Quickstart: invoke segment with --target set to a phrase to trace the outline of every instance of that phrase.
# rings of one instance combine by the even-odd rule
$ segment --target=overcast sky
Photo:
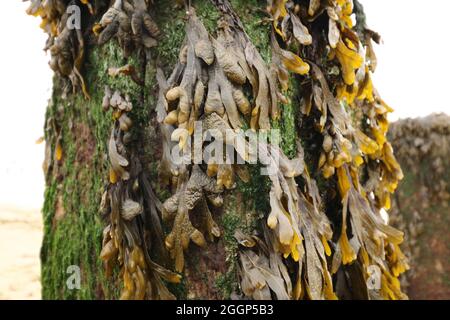
[[[24,12],[28,4],[19,0],[2,1],[2,9],[0,13],[0,24],[2,47],[0,51],[0,96],[2,115],[0,130],[0,204],[8,204],[28,208],[40,208],[43,200],[44,181],[41,168],[44,152],[43,145],[36,145],[35,141],[43,134],[44,115],[51,88],[51,72],[47,64],[48,57],[42,49],[47,36],[39,29],[39,19],[28,16]],[[447,95],[450,91],[448,77],[450,73],[448,24],[450,8],[450,0],[361,0],[365,7],[369,26],[381,34],[384,41],[383,45],[375,47],[379,62],[377,71],[374,77],[374,83],[384,100],[396,110],[391,119],[408,117],[423,116],[433,112],[445,111],[450,114],[450,103]]]
[[[421,116],[440,111],[450,113],[450,101],[447,96],[450,91],[450,51],[449,21],[450,1],[446,0],[360,0],[365,9],[369,27],[380,33],[384,41],[382,45],[374,47],[378,58],[378,66],[374,78],[374,83],[384,100],[396,110],[390,119]]]

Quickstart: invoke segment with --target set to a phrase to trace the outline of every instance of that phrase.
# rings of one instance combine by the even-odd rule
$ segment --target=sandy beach
[[[41,299],[40,272],[40,264],[39,255],[42,239],[42,223],[40,210],[26,210],[0,205],[0,299]]]

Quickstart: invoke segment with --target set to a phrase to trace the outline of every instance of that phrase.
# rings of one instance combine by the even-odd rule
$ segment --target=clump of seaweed
[[[110,164],[109,184],[103,196],[101,207],[102,214],[108,219],[109,223],[103,233],[103,248],[101,252],[101,258],[105,263],[107,274],[111,275],[114,266],[119,265],[124,287],[120,299],[173,299],[174,297],[168,290],[163,280],[175,283],[180,282],[181,276],[166,269],[162,265],[167,264],[167,253],[162,242],[163,234],[160,219],[161,204],[155,195],[147,176],[136,154],[127,147],[131,140],[129,131],[133,124],[127,114],[133,109],[132,103],[118,91],[113,91],[106,87],[103,102],[103,107],[106,111],[111,107],[114,123],[108,146],[108,152]]]
[[[365,280],[369,277],[368,267],[375,265],[381,269],[381,289],[364,294],[380,295],[384,298],[405,298],[396,279],[397,275],[409,268],[403,259],[399,267],[386,262],[391,260],[390,255],[401,256],[398,245],[403,240],[403,233],[384,224],[379,211],[390,207],[389,194],[395,191],[398,181],[403,177],[400,167],[394,157],[391,145],[385,140],[388,127],[387,114],[393,111],[379,96],[373,86],[370,75],[376,69],[376,60],[371,41],[379,42],[379,35],[362,25],[355,26],[350,16],[362,7],[358,4],[354,7],[352,0],[337,0],[326,3],[310,0],[308,9],[289,1],[269,1],[269,6],[273,19],[273,28],[286,44],[295,43],[303,48],[303,57],[311,67],[311,77],[304,82],[306,90],[302,92],[301,110],[307,120],[312,118],[318,131],[323,135],[323,144],[317,167],[320,168],[325,179],[336,179],[342,206],[340,227],[338,241],[334,246],[331,274],[335,274],[341,266],[357,263],[362,266]],[[328,20],[328,31],[327,36],[311,34],[318,37],[316,46],[310,51],[309,30],[315,30],[315,26],[323,23],[323,15]],[[318,61],[317,56],[325,57]],[[360,184],[365,180],[365,186]]]
[[[160,34],[160,30],[149,13],[150,2],[143,0],[115,0],[102,17],[100,21],[93,26],[93,31],[98,37],[98,44],[103,45],[111,39],[116,37],[123,51],[125,57],[128,57],[134,49],[142,47],[148,49],[157,45],[157,39]]]
[[[81,74],[81,69],[84,61],[85,43],[81,28],[72,27],[68,22],[70,16],[67,9],[69,5],[65,1],[59,0],[48,1],[38,0],[30,0],[30,5],[27,11],[28,14],[41,17],[42,21],[40,26],[49,36],[44,50],[50,50],[51,58],[49,64],[53,71],[65,78],[70,79],[73,90],[81,89],[85,97],[89,100],[89,97],[84,80]],[[81,1],[88,7],[90,12],[93,13],[93,9],[88,1]]]

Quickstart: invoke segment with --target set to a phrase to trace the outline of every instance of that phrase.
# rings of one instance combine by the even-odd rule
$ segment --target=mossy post
[[[105,225],[99,212],[100,203],[108,175],[107,143],[113,121],[111,113],[102,111],[102,101],[105,84],[127,94],[135,100],[133,113],[134,133],[138,135],[143,152],[141,156],[153,179],[153,186],[163,201],[167,196],[167,191],[158,188],[157,158],[159,152],[157,127],[154,110],[157,94],[155,65],[164,66],[167,73],[178,58],[178,52],[184,38],[185,10],[184,6],[173,7],[172,1],[157,1],[155,5],[155,19],[163,32],[162,36],[150,59],[142,55],[125,58],[118,44],[112,41],[101,47],[97,46],[88,32],[84,32],[89,40],[85,50],[86,54],[82,71],[91,100],[86,100],[79,93],[62,96],[65,83],[58,74],[53,78],[53,91],[46,114],[45,134],[48,157],[46,180],[45,202],[43,207],[44,227],[44,238],[41,251],[42,283],[42,298],[47,299],[117,299],[122,285],[119,281],[113,282],[105,276],[103,264],[99,257],[102,244],[102,231]],[[259,180],[242,186],[243,192],[238,189],[229,196],[220,221],[225,237],[201,252],[195,246],[191,245],[187,266],[186,279],[171,288],[178,298],[204,298],[208,299],[227,298],[238,285],[235,273],[235,249],[237,245],[233,235],[237,226],[242,226],[242,213],[257,206],[255,198],[260,194]],[[262,23],[263,14],[254,8],[259,1],[234,0],[233,5],[242,16],[247,31],[268,59],[269,27]],[[207,28],[212,31],[216,26],[219,13],[208,0],[195,1],[197,13]],[[114,78],[108,75],[108,67],[119,67],[128,63],[134,65],[145,85],[139,86],[130,77],[122,76]],[[73,273],[71,266],[80,267],[80,288],[69,288]],[[91,30],[93,21],[99,20],[99,13],[96,18],[83,16],[82,22],[84,30]],[[63,154],[58,161],[56,153],[60,146]],[[243,194],[247,200],[242,202]]]
[[[84,0],[43,2],[32,0],[28,13],[43,18],[42,27],[49,35],[50,65],[55,72],[52,96],[47,110],[45,127],[46,157],[44,168],[47,185],[43,210],[45,229],[41,254],[43,299],[249,299],[404,299],[397,277],[409,267],[399,248],[403,234],[383,222],[379,210],[390,207],[390,197],[402,175],[386,137],[390,108],[373,89],[371,75],[377,64],[371,41],[379,42],[379,35],[367,28],[362,8],[357,0],[320,1],[316,0],[194,0],[190,1],[166,0]],[[232,132],[233,136],[215,140],[244,159],[244,163],[205,162],[176,164],[168,149],[176,145],[191,152],[186,141],[193,133],[196,120],[209,128]],[[239,136],[242,128],[267,136],[270,129],[280,129],[280,145],[272,138],[257,146],[258,161],[251,163],[248,150],[239,149],[239,141],[248,146],[250,138]],[[72,13],[80,15],[81,28],[73,27]],[[203,140],[200,148],[202,152],[214,143]]]

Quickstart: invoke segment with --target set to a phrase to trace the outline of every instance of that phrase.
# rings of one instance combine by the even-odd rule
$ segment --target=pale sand
[[[37,210],[24,210],[0,205],[0,299],[41,299],[40,270],[40,261],[39,256],[42,239],[42,224],[41,213]]]

